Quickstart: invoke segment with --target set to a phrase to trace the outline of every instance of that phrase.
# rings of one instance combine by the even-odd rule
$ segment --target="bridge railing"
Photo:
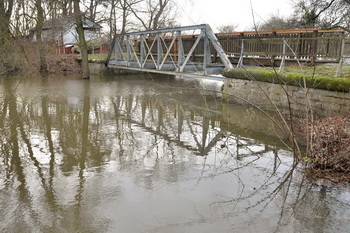
[[[208,74],[208,67],[212,62],[212,54],[211,50],[214,50],[217,55],[221,60],[221,63],[227,68],[233,67],[229,59],[209,25],[208,24],[198,25],[155,30],[128,33],[115,35],[106,61],[106,65],[112,65],[118,68],[128,67],[143,70],[173,71],[179,73],[194,71],[202,71],[204,76]],[[195,64],[191,60],[196,49],[203,51],[203,59]],[[191,46],[184,47],[184,38],[192,34],[196,35]],[[114,51],[115,59],[111,61],[111,56]]]

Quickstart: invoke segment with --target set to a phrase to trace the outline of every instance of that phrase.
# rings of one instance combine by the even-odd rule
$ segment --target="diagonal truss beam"
[[[185,59],[185,60],[181,66],[180,68],[180,72],[183,72],[184,67],[185,67],[194,51],[196,48],[203,34],[203,31],[201,31],[201,33],[197,38],[195,42],[192,47],[188,53],[188,54]]]
[[[113,39],[114,44],[111,47],[106,63],[109,64],[111,50],[115,49],[116,53],[115,61],[111,63],[120,66],[130,67],[135,67],[142,69],[155,69],[160,71],[171,70],[181,73],[187,72],[186,67],[190,65],[196,67],[202,67],[203,75],[208,75],[208,66],[211,62],[211,58],[212,56],[210,48],[214,48],[219,57],[226,68],[233,68],[233,67],[229,59],[209,25],[205,24],[199,25],[171,28],[128,33],[115,35]],[[183,41],[183,37],[190,32],[198,31],[200,30],[199,34],[195,36],[196,39],[191,47],[185,50]],[[203,52],[203,62],[201,63],[196,62],[194,66],[193,62],[190,63],[190,58],[194,56],[196,50],[201,46],[205,46],[200,48]],[[171,43],[170,44],[166,44],[166,40]]]

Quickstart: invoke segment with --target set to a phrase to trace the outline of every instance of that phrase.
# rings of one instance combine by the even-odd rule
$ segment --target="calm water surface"
[[[196,81],[190,79],[141,75],[129,76],[96,76],[89,80],[82,80],[73,76],[54,76],[47,78],[5,77],[0,80],[0,232],[119,232],[123,233],[152,232],[344,232],[350,232],[350,190],[311,185],[305,181],[298,169],[291,172],[293,161],[291,153],[275,135],[277,131],[264,114],[246,107],[223,104],[214,92],[202,89],[220,90],[221,83]]]

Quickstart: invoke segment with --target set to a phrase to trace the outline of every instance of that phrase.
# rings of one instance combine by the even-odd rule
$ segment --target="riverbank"
[[[232,69],[225,69],[222,74],[227,78],[241,79],[245,80],[258,81],[276,84],[290,85],[299,87],[341,92],[350,92],[350,78],[334,78],[330,76],[307,72],[287,72],[281,73],[274,69],[261,69],[257,68],[241,69],[234,68]]]
[[[73,74],[81,73],[82,69],[80,64],[76,59],[76,55],[70,54],[68,55],[61,55],[51,56],[48,58],[48,62],[49,72],[52,73],[58,74],[62,73]]]
[[[324,78],[318,81],[326,88],[335,89],[340,89],[344,90],[343,92],[337,91],[333,91],[308,87],[302,87],[304,79],[302,75],[294,76],[282,75],[268,71],[262,71],[239,69],[226,69],[223,75],[226,77],[223,89],[223,97],[226,102],[236,102],[244,104],[249,103],[265,110],[276,110],[276,108],[288,115],[291,110],[295,116],[304,117],[305,113],[312,112],[316,117],[321,117],[344,114],[350,110],[350,92],[344,92],[350,89],[350,79],[338,79]],[[312,79],[304,82],[310,85],[316,85],[316,79]]]
[[[329,180],[334,183],[350,183],[350,113],[350,78],[344,78],[338,79],[327,76],[296,73],[279,73],[271,69],[264,69],[252,68],[248,69],[226,69],[223,74],[227,78],[224,83],[223,92],[224,101],[252,105],[263,110],[270,110],[281,113],[281,116],[286,119],[297,117],[298,127],[293,130],[286,125],[290,129],[292,134],[301,135],[299,139],[300,144],[306,147],[305,153],[296,155],[304,162],[306,167],[305,172],[310,178],[321,178]]]
[[[307,176],[311,178],[321,178],[339,184],[350,183],[350,112],[343,116],[328,117],[323,119],[317,120],[308,125],[307,130],[304,126],[304,131],[306,130],[312,133],[311,140],[312,141],[309,153],[307,157],[305,157],[306,167],[307,167],[306,172]]]

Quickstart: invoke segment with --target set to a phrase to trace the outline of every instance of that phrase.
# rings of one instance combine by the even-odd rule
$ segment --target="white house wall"
[[[85,38],[86,40],[90,40],[95,39],[100,37],[100,33],[94,31],[88,30],[84,30]]]
[[[76,38],[78,38],[77,33],[75,29],[72,28],[68,30],[63,34],[63,42],[65,46],[66,47],[70,47],[74,44],[77,43],[78,39]]]
[[[66,47],[70,47],[74,44],[78,43],[78,36],[75,28],[72,28],[68,30],[63,34],[63,42],[65,46]],[[85,38],[87,41],[93,39],[99,38],[100,37],[99,33],[93,31],[85,30],[84,29]]]

